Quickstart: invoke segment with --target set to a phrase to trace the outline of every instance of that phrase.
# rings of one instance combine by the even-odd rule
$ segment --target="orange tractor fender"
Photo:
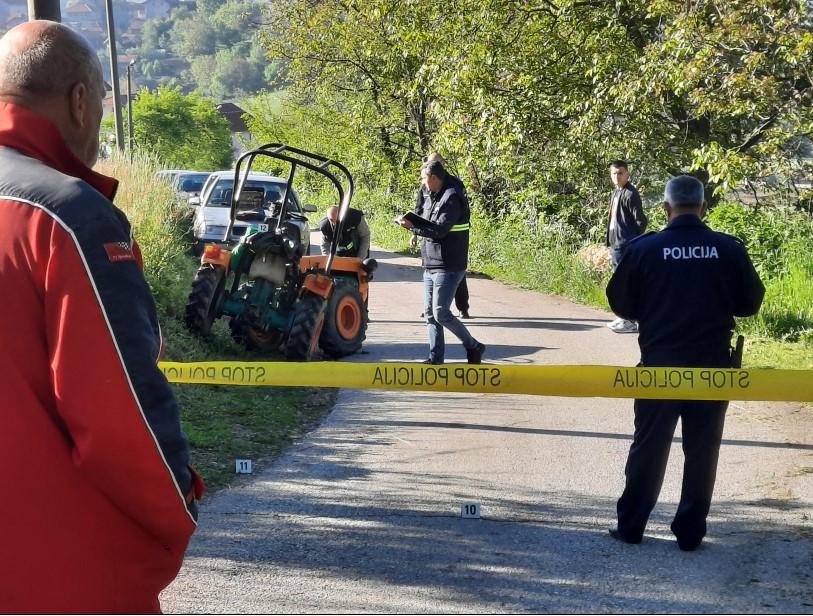
[[[207,244],[205,247],[201,256],[201,264],[209,264],[221,266],[228,269],[231,252],[227,249],[217,244]]]
[[[335,257],[330,271],[337,272],[354,273],[358,276],[359,291],[363,301],[367,302],[368,294],[368,274],[363,268],[363,260],[355,257]],[[308,273],[302,285],[323,298],[329,297],[332,287],[332,278],[324,274],[314,273]],[[303,256],[300,261],[300,271],[304,273],[311,269],[324,270],[328,257],[324,255],[315,255],[313,256]],[[327,287],[324,281],[313,279],[316,277],[326,278],[331,283]]]

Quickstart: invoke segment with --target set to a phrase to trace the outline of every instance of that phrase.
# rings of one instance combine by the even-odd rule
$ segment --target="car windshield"
[[[229,208],[232,195],[233,180],[229,178],[224,178],[217,181],[215,185],[211,188],[205,202],[205,207],[220,207]],[[282,196],[285,190],[285,182],[280,182],[257,180],[248,180],[244,186],[251,188],[260,189],[264,190],[263,202],[266,208],[271,208],[274,203],[282,202]],[[292,190],[288,200],[288,205],[289,211],[301,211],[296,194]]]
[[[200,192],[205,181],[209,174],[202,173],[200,174],[189,174],[180,176],[178,180],[177,190],[181,192]]]

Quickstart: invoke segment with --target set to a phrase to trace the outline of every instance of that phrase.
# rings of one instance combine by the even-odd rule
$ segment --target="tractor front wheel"
[[[366,331],[368,322],[367,311],[357,286],[353,281],[337,280],[327,305],[324,327],[320,339],[320,345],[327,356],[334,358],[344,357],[359,351],[366,336]]]
[[[221,301],[225,290],[226,272],[225,267],[206,264],[201,265],[193,281],[191,291],[188,297],[185,309],[185,322],[188,329],[192,332],[204,337],[210,334],[213,322],[217,316],[218,305]]]
[[[307,291],[297,302],[294,307],[294,311],[285,348],[286,358],[294,360],[309,361],[317,349],[324,319],[324,299]]]

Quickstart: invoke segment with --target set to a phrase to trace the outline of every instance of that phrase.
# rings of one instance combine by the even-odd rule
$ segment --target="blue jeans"
[[[460,339],[466,349],[474,349],[478,343],[471,335],[463,323],[451,313],[450,307],[453,300],[458,286],[465,275],[465,271],[424,270],[425,310],[430,347],[430,361],[437,363],[443,362],[445,353],[444,328],[448,329],[453,335]]]

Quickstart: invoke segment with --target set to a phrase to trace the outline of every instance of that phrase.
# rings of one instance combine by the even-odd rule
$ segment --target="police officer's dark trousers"
[[[469,293],[465,274],[462,280],[461,280],[455,293],[454,302],[457,309],[461,312],[468,312],[469,308]]]
[[[719,450],[728,402],[707,401],[635,400],[635,421],[634,438],[625,468],[626,486],[617,504],[619,531],[626,541],[640,542],[650,514],[656,503],[662,486],[672,440],[678,419],[682,422],[682,445],[685,459],[680,503],[671,526],[680,546],[685,549],[692,549],[699,545],[706,533],[706,520],[709,510],[715,481]]]

